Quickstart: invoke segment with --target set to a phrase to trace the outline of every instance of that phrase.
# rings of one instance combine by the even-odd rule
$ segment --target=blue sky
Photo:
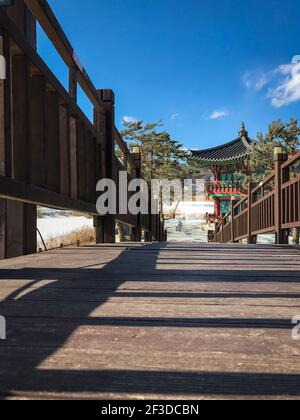
[[[292,117],[300,117],[300,65],[291,65],[292,56],[300,54],[300,0],[122,0],[49,0],[50,3],[79,57],[97,88],[112,88],[116,95],[116,122],[119,127],[124,117],[149,121],[163,119],[167,129],[174,138],[191,148],[209,147],[234,139],[243,120],[253,138],[258,131],[265,131],[271,121],[279,118],[286,120]],[[39,50],[61,80],[66,83],[66,73],[44,38],[40,37]],[[80,102],[87,113],[91,112],[85,99],[80,94]]]

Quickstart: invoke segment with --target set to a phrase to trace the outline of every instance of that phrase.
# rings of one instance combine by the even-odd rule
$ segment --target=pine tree
[[[186,162],[187,156],[182,146],[179,142],[172,140],[170,134],[160,128],[163,128],[162,121],[146,124],[142,121],[132,122],[128,121],[124,121],[124,130],[120,133],[128,144],[131,151],[134,146],[139,146],[141,150],[142,168],[143,177],[148,181],[152,179],[181,179],[185,176],[189,168]]]
[[[274,147],[280,147],[290,156],[297,152],[300,144],[300,127],[297,119],[291,119],[289,123],[285,123],[280,120],[271,123],[265,136],[261,133],[258,133],[258,141],[253,146],[250,152],[249,163],[251,175],[250,180],[247,176],[246,182],[251,181],[257,183],[261,181],[274,170]]]

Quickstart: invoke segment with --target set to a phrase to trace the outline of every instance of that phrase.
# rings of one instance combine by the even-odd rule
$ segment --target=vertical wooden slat
[[[9,17],[18,28],[25,36],[26,30],[26,7],[24,1],[25,0],[14,0],[13,5],[6,8],[6,12]]]
[[[275,207],[275,222],[276,244],[282,244],[286,243],[287,236],[282,228],[282,207],[283,203],[282,196],[282,184],[284,177],[282,171],[282,165],[287,159],[287,154],[281,154],[276,154],[275,159],[275,195],[274,199]]]
[[[0,79],[0,175],[5,176],[5,92],[5,82],[1,77]],[[4,56],[4,39],[1,33],[0,34],[0,52],[1,56]],[[0,63],[1,66],[3,64],[1,63]]]
[[[105,139],[105,176],[110,179],[114,179],[115,171],[115,139],[114,135],[115,129],[115,115],[114,96],[114,92],[110,90],[100,90],[99,93],[103,100],[106,112],[106,119],[105,130],[106,134]],[[114,215],[108,215],[104,217],[104,243],[115,243],[115,229],[116,219]]]
[[[45,152],[45,103],[46,85],[44,76],[33,74],[30,78],[30,95],[29,99],[30,119],[30,138],[29,142],[30,146],[30,182],[35,185],[44,187],[46,183]]]
[[[76,118],[72,117],[70,117],[70,165],[71,187],[71,194],[72,198],[77,199],[78,197],[78,184],[77,163],[77,123]]]
[[[36,50],[37,46],[36,26],[36,21],[32,14],[28,8],[29,7],[25,7],[25,27],[26,39],[27,41],[34,50]]]
[[[6,218],[7,210],[6,206],[8,201],[4,199],[0,199],[0,260],[5,259],[6,255]]]
[[[29,125],[28,117],[29,113],[28,108],[28,77],[29,65],[26,57],[22,55],[14,55],[12,58],[12,97],[13,139],[13,174],[14,178],[20,181],[28,182],[29,178],[29,152],[30,150],[28,140],[28,133]]]
[[[23,245],[24,231],[24,215],[23,213],[24,209],[24,204],[16,201],[7,200],[7,215],[6,238],[6,258],[12,258],[17,257],[23,255],[23,251],[24,249]]]
[[[71,97],[72,98],[73,98],[76,103],[77,101],[77,77],[78,79],[77,71],[75,68],[71,68],[70,70],[69,68],[69,93]]]
[[[24,228],[23,239],[24,243],[23,248],[23,254],[26,255],[33,254],[37,252],[37,207],[38,206],[24,203]]]
[[[4,82],[4,92],[3,90],[4,98],[4,134],[5,138],[4,142],[5,154],[5,175],[11,178],[13,171],[12,145],[12,88],[11,65],[11,58],[10,43],[10,39],[7,33],[3,30],[3,55],[5,59],[6,65],[6,79]]]
[[[90,168],[91,160],[91,144],[90,135],[88,131],[86,129],[85,134],[85,138],[86,158],[86,163],[85,167],[86,171],[86,192],[85,199],[86,201],[90,201],[91,183],[91,166]]]
[[[95,158],[94,151],[94,141],[90,133],[88,131],[86,138],[87,162],[86,171],[87,195],[86,199],[90,202],[94,202],[94,194],[96,187],[94,183],[95,176],[94,175]]]
[[[60,158],[59,162],[60,170],[60,194],[68,196],[69,194],[69,151],[68,153],[69,147],[69,112],[68,107],[63,104],[60,104],[59,109],[59,150]]]
[[[49,190],[56,192],[60,192],[60,164],[59,141],[59,101],[57,93],[51,90],[47,90],[45,100],[46,104],[45,125],[45,152],[46,174],[46,185]]]
[[[255,227],[253,225],[252,210],[253,212],[252,203],[253,205],[252,194],[252,188],[251,184],[249,184],[248,189],[248,199],[247,204],[248,202],[247,213],[247,225],[248,231],[247,229],[248,242],[250,245],[253,241],[252,233],[253,231],[253,227],[255,230]]]
[[[78,122],[77,127],[77,158],[78,166],[77,170],[78,182],[78,194],[80,200],[86,200],[86,164],[87,166],[86,157],[86,153],[85,128],[82,122]]]

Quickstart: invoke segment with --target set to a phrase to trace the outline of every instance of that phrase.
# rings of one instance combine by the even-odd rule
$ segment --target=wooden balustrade
[[[300,151],[287,160],[287,154],[277,154],[275,162],[275,171],[254,188],[249,188],[248,196],[232,206],[232,210],[223,219],[216,227],[214,235],[210,233],[210,237],[215,242],[224,243],[241,241],[247,239],[251,243],[254,236],[269,233],[276,233],[276,243],[281,244],[287,243],[288,237],[287,233],[288,229],[296,228],[300,228]],[[228,234],[231,229],[231,236]]]
[[[78,58],[46,0],[15,0],[12,6],[0,7],[0,49],[6,60],[7,79],[0,82],[0,210],[6,223],[0,223],[0,258],[22,255],[36,250],[36,205],[58,209],[79,211],[94,215],[97,242],[113,242],[115,238],[115,230],[116,220],[129,224],[138,232],[143,228],[151,239],[157,240],[162,237],[159,216],[147,217],[124,215],[99,217],[96,208],[96,182],[103,178],[110,178],[118,182],[118,175],[121,170],[128,171],[129,177],[142,177],[139,165],[115,126],[115,102],[113,90],[97,90]],[[69,70],[69,87],[67,91],[45,63],[37,51],[36,26],[37,20]],[[87,117],[77,103],[77,87],[80,86],[94,107],[94,118],[92,123]],[[115,155],[115,144],[120,148],[124,156],[124,165],[119,165]],[[17,244],[11,252],[9,242]],[[18,218],[18,225],[12,220]]]

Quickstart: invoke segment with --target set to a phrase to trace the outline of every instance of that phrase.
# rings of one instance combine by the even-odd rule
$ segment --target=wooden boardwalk
[[[291,319],[300,313],[300,248],[287,247],[189,244],[104,246],[72,248],[0,262],[0,315],[7,316],[7,341],[0,341],[0,393],[2,398],[179,398],[190,399],[215,398],[283,398],[300,397],[300,341],[293,341]]]

